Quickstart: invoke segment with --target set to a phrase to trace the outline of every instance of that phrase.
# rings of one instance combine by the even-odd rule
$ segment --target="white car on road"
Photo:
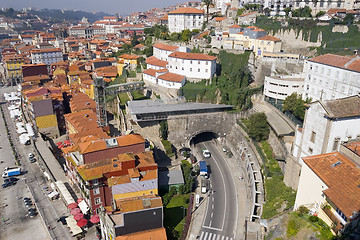
[[[211,154],[209,150],[205,149],[203,151],[203,155],[206,159],[207,158],[211,157]]]

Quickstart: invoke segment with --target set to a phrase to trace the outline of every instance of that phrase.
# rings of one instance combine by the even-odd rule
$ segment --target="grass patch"
[[[166,155],[168,155],[170,157],[174,156],[173,147],[170,141],[166,140],[161,140],[162,144],[163,144]]]
[[[140,91],[135,91],[131,92],[132,95],[134,100],[145,100],[149,98],[147,97]]]
[[[118,84],[121,84],[126,83],[126,75],[124,74],[120,76],[119,76],[113,81],[110,82],[106,85],[110,86]]]
[[[279,166],[274,156],[270,144],[265,141],[261,143],[261,148],[265,156],[265,169],[267,169],[265,176],[265,180],[264,184],[265,188],[265,203],[263,207],[263,211],[262,216],[264,219],[268,219],[277,215],[282,211],[279,210],[288,210],[293,206],[295,202],[296,192],[289,187],[287,187],[283,181],[283,175]]]
[[[190,194],[185,194],[183,195],[175,195],[166,206],[164,209],[164,226],[166,230],[167,234],[169,240],[173,240],[177,239],[181,236],[184,224],[185,224],[186,210],[187,209],[189,200]]]
[[[119,96],[120,104],[120,108],[124,115],[126,114],[126,108],[125,106],[127,101],[131,101],[130,100],[127,94],[128,93],[121,93],[117,96]]]

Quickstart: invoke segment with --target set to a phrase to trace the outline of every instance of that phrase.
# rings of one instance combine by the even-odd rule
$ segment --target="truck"
[[[200,171],[200,175],[206,177],[204,178],[208,178],[208,171],[206,161],[200,161],[199,163]]]
[[[17,176],[21,174],[21,169],[19,168],[10,168],[12,169],[5,170],[3,174],[2,175],[3,178],[5,178],[13,176]]]
[[[209,179],[207,179],[204,177],[202,177],[201,180],[201,193],[203,193],[203,194],[207,192],[210,188],[210,184]]]

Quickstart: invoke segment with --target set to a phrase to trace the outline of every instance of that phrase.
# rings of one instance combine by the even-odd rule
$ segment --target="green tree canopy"
[[[311,100],[303,101],[301,95],[294,93],[290,95],[284,100],[284,102],[282,107],[282,111],[288,111],[290,112],[298,118],[302,120],[304,120],[304,117],[306,108],[305,103],[309,103],[310,101]]]
[[[267,140],[270,132],[270,130],[265,113],[255,113],[257,114],[252,114],[248,119],[245,124],[247,129],[248,129],[248,133],[250,137],[259,142],[265,140]]]

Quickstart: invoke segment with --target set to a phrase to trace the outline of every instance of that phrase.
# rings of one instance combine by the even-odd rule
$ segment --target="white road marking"
[[[202,240],[204,233],[202,230],[200,237],[200,240]]]
[[[222,236],[218,235],[216,240],[220,240],[220,237]]]
[[[222,236],[221,240],[225,240],[223,239],[226,237]]]
[[[205,232],[204,240],[208,239],[207,238],[208,232]]]
[[[205,228],[217,231],[223,231],[220,229],[209,226],[203,226],[203,228]]]
[[[209,233],[209,240],[211,240],[212,233]]]
[[[212,197],[212,201],[214,201],[214,197]]]
[[[211,226],[212,222],[213,221],[210,221],[209,226]]]
[[[228,240],[228,238],[227,236],[225,240]]]
[[[220,235],[218,235],[214,234],[213,239],[211,240],[216,240],[216,237]]]
[[[213,213],[211,213],[211,217],[213,217]]]
[[[214,209],[214,205],[212,205],[212,209]]]

